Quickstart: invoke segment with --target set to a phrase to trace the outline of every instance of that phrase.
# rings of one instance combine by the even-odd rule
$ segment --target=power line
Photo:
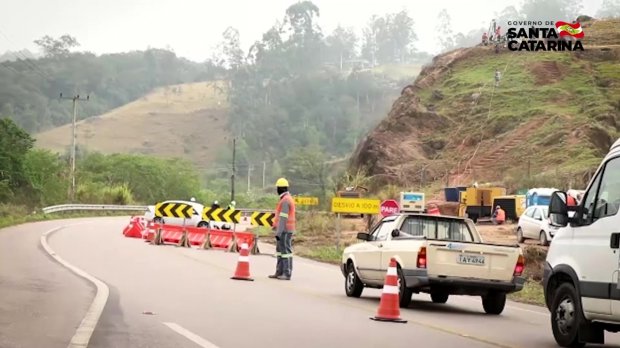
[[[49,81],[52,79],[50,75],[43,70],[35,63],[33,59],[26,57],[22,52],[16,51],[18,52],[11,52],[19,61],[24,63],[29,69],[39,74],[40,76]],[[15,45],[13,41],[0,29],[0,34],[11,44]]]

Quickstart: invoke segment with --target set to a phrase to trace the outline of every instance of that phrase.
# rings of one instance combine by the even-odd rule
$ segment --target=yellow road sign
[[[275,214],[266,212],[253,212],[251,216],[251,224],[255,226],[263,226],[270,227],[273,225],[273,221],[275,216]]]
[[[215,209],[209,208],[204,208],[202,215],[204,220],[209,221],[214,221],[234,223],[240,223],[241,211],[232,209],[216,208]]]
[[[191,218],[194,212],[193,206],[186,204],[182,203],[168,202],[163,203],[156,203],[155,215],[158,217],[188,218]]]
[[[348,198],[340,197],[334,197],[332,200],[332,205],[331,210],[335,213],[344,213],[367,214],[380,214],[380,205],[381,201],[377,199]]]
[[[294,198],[295,204],[299,205],[314,206],[318,205],[319,201],[318,197],[306,196],[296,196],[292,198]]]

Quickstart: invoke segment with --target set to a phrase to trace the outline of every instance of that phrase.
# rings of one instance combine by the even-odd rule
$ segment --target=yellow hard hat
[[[284,178],[279,178],[276,182],[276,187],[289,187],[289,185],[288,181]]]

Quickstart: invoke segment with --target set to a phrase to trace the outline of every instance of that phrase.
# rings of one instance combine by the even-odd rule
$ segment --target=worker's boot
[[[270,275],[267,277],[273,279],[277,279],[282,275],[283,271],[283,260],[279,255],[277,258],[277,263],[276,270],[275,274]]]

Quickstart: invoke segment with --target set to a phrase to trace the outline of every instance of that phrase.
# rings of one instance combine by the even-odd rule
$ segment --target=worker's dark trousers
[[[277,258],[276,275],[282,275],[290,277],[292,273],[293,261],[292,238],[293,232],[283,232],[276,246],[276,254]]]

